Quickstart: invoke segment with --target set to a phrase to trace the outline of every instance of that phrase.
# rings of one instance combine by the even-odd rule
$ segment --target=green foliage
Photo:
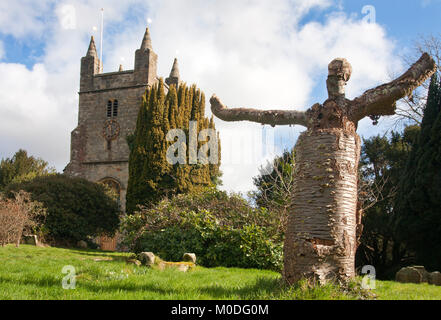
[[[0,190],[4,189],[8,184],[13,183],[17,183],[25,181],[29,181],[38,176],[46,175],[55,173],[55,168],[49,168],[47,162],[39,158],[35,158],[32,156],[28,156],[27,151],[21,149],[11,158],[2,159],[0,163]]]
[[[185,252],[192,252],[197,255],[199,264],[209,267],[221,266],[232,267],[257,268],[280,270],[282,263],[282,237],[278,232],[277,226],[272,225],[268,210],[251,208],[239,195],[229,195],[224,192],[218,191],[213,188],[202,193],[196,194],[182,194],[170,199],[164,199],[151,208],[145,208],[133,215],[126,216],[122,223],[122,231],[125,235],[124,241],[134,252],[151,251],[166,260],[179,261]]]
[[[204,116],[205,110],[205,96],[195,85],[188,87],[182,83],[177,89],[173,84],[165,95],[164,84],[162,80],[147,90],[139,111],[135,133],[127,138],[130,149],[128,190],[127,195],[127,212],[131,213],[135,211],[138,205],[152,205],[165,196],[178,193],[190,192],[219,183],[219,164],[189,164],[189,121],[197,121],[198,124],[196,138],[203,129],[215,129],[213,118],[210,120]],[[187,139],[186,164],[179,164],[172,165],[168,163],[166,158],[167,150],[174,142],[167,142],[166,136],[170,129],[180,129],[185,132]],[[198,142],[198,150],[204,143]]]
[[[441,146],[441,84],[436,74],[432,78],[420,133],[413,149],[410,155],[399,187],[399,191],[396,202],[397,220],[397,229],[401,239],[407,243],[411,249],[415,250],[417,264],[423,264],[427,269],[437,270],[441,268]]]
[[[398,238],[394,225],[395,216],[394,211],[394,204],[396,193],[396,187],[400,180],[415,138],[418,134],[419,126],[410,126],[405,128],[404,133],[392,132],[390,136],[376,136],[363,140],[359,169],[360,173],[360,186],[359,195],[364,211],[362,222],[364,226],[356,256],[356,264],[359,268],[364,265],[374,265],[376,269],[376,275],[380,278],[393,278],[400,267],[407,263],[405,259],[407,254],[406,248]]]
[[[271,166],[267,166],[258,176],[253,178],[254,185],[258,189],[250,194],[254,201],[259,207],[266,208],[273,213],[274,218],[278,219],[279,231],[281,233],[285,233],[286,229],[287,219],[289,210],[292,203],[294,186],[295,168],[295,151],[294,148],[290,151],[285,151],[282,156],[278,156],[272,161]],[[270,167],[271,172],[267,172]]]
[[[20,183],[11,184],[6,188],[5,193],[8,197],[12,197],[14,192],[22,190],[30,193],[33,201],[41,202],[47,211],[45,223],[45,228],[47,232],[47,236],[58,243],[71,244],[79,240],[83,240],[90,236],[96,236],[102,234],[113,235],[119,224],[119,208],[117,202],[107,195],[107,190],[103,185],[90,182],[84,179],[78,178],[71,178],[67,176],[59,174],[37,177],[31,181],[27,181]]]

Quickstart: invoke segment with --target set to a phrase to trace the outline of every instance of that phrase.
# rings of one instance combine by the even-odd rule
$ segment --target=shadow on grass
[[[83,249],[76,249],[70,251],[74,254],[76,254],[85,256],[96,257],[100,257],[113,258],[110,260],[103,260],[99,262],[125,261],[128,259],[126,256],[117,255],[113,254],[109,251],[105,251],[99,252],[100,251],[95,252],[91,252],[86,249],[82,250]]]
[[[276,279],[258,278],[254,284],[244,286],[240,288],[227,288],[219,286],[208,286],[200,289],[200,292],[209,295],[215,299],[221,299],[231,297],[236,297],[240,299],[253,300],[258,300],[263,298],[268,299],[276,299],[280,294],[283,290],[283,285],[281,279]]]
[[[62,286],[62,281],[63,280],[52,277],[48,277],[46,276],[41,278],[33,279],[35,278],[29,279],[31,278],[19,279],[13,279],[0,276],[0,283],[4,284],[8,283],[22,285],[26,286],[27,285],[35,285],[35,286],[48,288],[53,287],[57,287],[61,288]]]
[[[101,285],[92,283],[82,283],[81,285],[91,292],[107,292],[107,293],[124,291],[129,292],[149,292],[164,296],[189,296],[189,299],[194,299],[193,295],[200,294],[204,295],[216,300],[227,299],[243,299],[248,300],[271,299],[276,299],[283,290],[283,287],[280,279],[272,279],[258,278],[254,284],[247,285],[237,288],[228,288],[217,285],[210,285],[203,287],[181,287],[178,289],[164,288],[164,284],[153,283],[141,284],[140,285],[131,283],[102,283]]]

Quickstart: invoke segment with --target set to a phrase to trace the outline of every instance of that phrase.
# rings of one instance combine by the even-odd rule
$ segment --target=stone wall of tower
[[[135,66],[134,79],[137,84],[147,83],[151,83],[155,81],[157,76],[157,61],[158,57],[152,50],[147,48],[148,49],[138,49],[135,54]]]
[[[112,161],[128,161],[129,149],[125,138],[135,130],[138,112],[142,101],[142,97],[145,92],[147,85],[140,86],[128,85],[125,73],[120,80],[117,74],[106,75],[106,73],[95,77],[98,83],[95,91],[80,92],[80,100],[79,125],[83,125],[86,129],[87,133],[87,140],[83,162]],[[119,123],[120,130],[118,138],[110,142],[110,149],[108,143],[104,136],[104,125],[109,118],[107,116],[107,102],[118,100],[118,113],[117,117],[111,117]],[[105,83],[114,85],[106,88]]]

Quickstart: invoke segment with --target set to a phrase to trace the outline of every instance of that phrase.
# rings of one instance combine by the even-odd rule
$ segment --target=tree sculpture
[[[285,111],[273,110],[267,111],[243,108],[229,109],[214,94],[210,100],[212,112],[219,118],[225,121],[240,121],[244,120],[272,125],[302,125],[308,129],[299,136],[296,146],[296,178],[294,183],[293,202],[289,217],[284,247],[284,263],[283,278],[289,284],[293,284],[302,278],[323,283],[333,279],[343,283],[355,275],[356,228],[359,220],[357,209],[357,175],[360,152],[360,139],[356,132],[358,122],[369,115],[375,122],[381,116],[394,114],[397,100],[411,95],[413,91],[435,72],[436,64],[428,54],[424,53],[418,61],[396,80],[369,90],[354,100],[345,99],[345,86],[351,75],[352,67],[345,58],[337,58],[330,63],[327,84],[329,98],[322,104],[317,103],[306,111]]]

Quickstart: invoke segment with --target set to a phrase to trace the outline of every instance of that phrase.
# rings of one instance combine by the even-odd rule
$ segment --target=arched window
[[[107,104],[107,117],[110,118],[112,117],[112,101],[109,100]]]
[[[114,100],[113,105],[113,117],[117,117],[118,115],[118,100]]]

